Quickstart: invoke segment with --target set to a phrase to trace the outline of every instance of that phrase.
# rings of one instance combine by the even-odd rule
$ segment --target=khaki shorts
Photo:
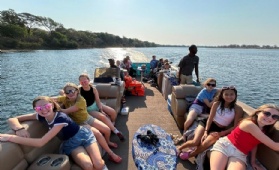
[[[86,125],[86,124],[90,125],[94,125],[93,124],[95,120],[95,118],[90,115],[89,114],[87,120],[86,120],[80,125]]]
[[[182,74],[180,76],[180,84],[193,84],[193,76],[191,75],[187,76]]]
[[[227,137],[221,137],[223,138],[219,138],[219,140],[214,144],[212,149],[210,150],[212,151],[216,151],[220,152],[225,155],[229,158],[229,157],[233,157],[238,159],[245,163],[247,165],[246,159],[247,161],[247,155],[246,155],[235,147],[230,141]]]

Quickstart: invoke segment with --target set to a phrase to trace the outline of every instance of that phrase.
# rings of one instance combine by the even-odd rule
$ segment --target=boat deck
[[[154,124],[162,127],[167,133],[182,134],[178,128],[174,119],[167,109],[167,101],[163,97],[160,91],[156,87],[151,87],[149,83],[145,83],[145,96],[126,96],[126,104],[129,108],[129,115],[125,116],[119,114],[116,123],[116,127],[123,132],[126,137],[126,141],[122,143],[118,139],[116,135],[111,136],[112,141],[117,141],[118,145],[118,149],[113,149],[115,153],[121,156],[123,160],[121,164],[115,164],[108,160],[108,156],[105,155],[104,159],[109,170],[133,170],[137,169],[134,163],[132,156],[132,141],[134,134],[142,125],[149,124]],[[195,166],[194,159],[192,158],[188,161],[181,161],[179,158],[177,168],[179,170],[183,169],[190,170],[194,170]]]

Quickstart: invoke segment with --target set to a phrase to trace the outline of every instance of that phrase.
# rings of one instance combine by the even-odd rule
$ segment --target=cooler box
[[[172,114],[173,114],[171,110],[171,95],[172,94],[168,95],[167,101],[168,107],[168,111]]]

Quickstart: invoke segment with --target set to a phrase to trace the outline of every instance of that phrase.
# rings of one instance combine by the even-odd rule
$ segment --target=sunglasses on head
[[[44,109],[50,109],[52,105],[53,104],[50,103],[46,104],[42,106],[37,106],[33,108],[38,112],[42,111]]]
[[[272,115],[270,112],[262,111],[263,113],[266,117],[270,117],[271,116],[273,120],[279,120],[279,115]]]
[[[207,83],[206,85],[209,86],[216,87],[216,84]]]
[[[65,94],[74,94],[76,90],[74,89],[69,89],[71,90],[67,90],[66,89]]]
[[[222,89],[225,90],[232,89],[230,90],[236,89],[235,86],[223,86]]]

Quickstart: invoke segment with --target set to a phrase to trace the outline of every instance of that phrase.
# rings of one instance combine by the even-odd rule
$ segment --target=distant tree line
[[[66,49],[89,48],[118,47],[156,47],[160,45],[151,42],[145,41],[141,41],[137,39],[133,39],[124,37],[121,37],[106,33],[95,33],[88,31],[79,31],[72,29],[68,29],[64,28],[62,24],[57,22],[50,18],[39,16],[33,15],[29,13],[16,13],[14,10],[10,9],[8,10],[0,11],[0,49]]]
[[[13,9],[6,10],[0,11],[0,49],[66,49],[89,48],[119,47],[185,47],[185,45],[164,45],[156,44],[152,42],[144,41],[124,37],[120,37],[112,34],[104,33],[95,33],[88,31],[78,31],[71,28],[69,29],[64,28],[62,24],[55,21],[51,18],[33,15],[29,13],[16,13]],[[262,46],[254,45],[233,45],[221,46],[200,46],[198,47],[215,48],[256,48],[275,49],[279,49],[276,45],[272,46],[266,45]]]
[[[238,48],[253,49],[279,49],[279,47],[275,45],[272,46],[268,45],[258,46],[260,45],[240,45],[232,44],[230,45],[214,46],[205,46],[203,47],[218,48]]]

